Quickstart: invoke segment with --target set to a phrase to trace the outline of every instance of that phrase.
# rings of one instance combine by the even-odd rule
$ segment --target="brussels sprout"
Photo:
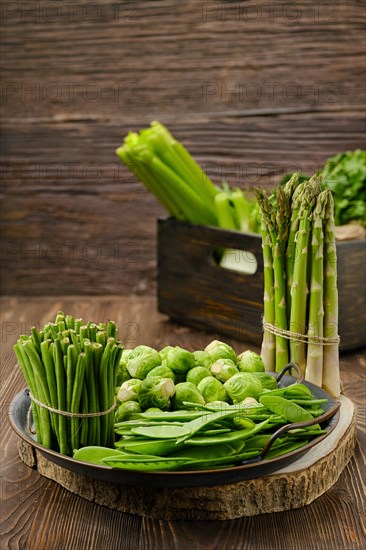
[[[174,348],[169,350],[166,356],[164,364],[168,367],[174,372],[178,374],[184,374],[192,368],[193,368],[195,360],[193,353],[190,352],[178,346]]]
[[[128,358],[127,365],[127,369],[131,377],[135,378],[144,379],[149,371],[155,367],[160,365],[161,361],[160,354],[154,349],[144,345],[140,345],[135,348]]]
[[[230,398],[232,399],[233,403],[238,403],[242,401],[247,397],[253,397],[257,399],[263,388],[258,378],[254,374],[248,373],[240,372],[232,377],[224,384],[224,388],[225,388]]]
[[[260,407],[261,405],[255,398],[251,397],[246,397],[241,403],[248,406],[252,407],[253,406],[258,406]]]
[[[172,346],[167,346],[162,349],[161,349],[159,353],[162,361],[165,360],[169,351],[174,349],[174,347]]]
[[[259,372],[264,372],[265,370],[264,364],[262,358],[256,353],[252,351],[248,350],[239,355],[237,358],[237,364],[239,371],[244,372],[256,373]]]
[[[138,399],[141,406],[144,410],[148,408],[155,407],[165,410],[169,408],[170,404],[170,398],[175,394],[175,386],[173,381],[169,378],[153,377],[147,377],[147,378],[141,382],[138,393]]]
[[[235,352],[232,347],[224,343],[217,340],[213,340],[207,347],[206,345],[205,351],[208,352],[214,362],[219,359],[231,359],[236,364],[236,356]]]
[[[197,386],[200,381],[204,378],[207,377],[212,376],[212,375],[209,369],[205,367],[201,366],[197,366],[188,371],[188,372],[186,376],[186,381],[192,383],[196,386]]]
[[[122,353],[121,360],[120,358],[120,363],[123,363],[127,365],[128,358],[129,358],[134,351],[134,349],[124,349]]]
[[[211,373],[221,382],[223,383],[225,382],[234,375],[238,373],[239,371],[233,361],[229,359],[219,359],[213,363],[210,368]]]
[[[267,374],[264,372],[256,372],[254,373],[253,373],[260,381],[262,385],[263,389],[273,390],[278,388],[278,385],[274,376]]]
[[[216,401],[227,401],[228,397],[227,393],[222,383],[218,380],[212,376],[208,376],[200,381],[197,387],[201,393],[204,399],[205,403],[208,403]]]
[[[115,422],[121,422],[123,421],[132,419],[136,413],[140,413],[141,412],[141,408],[138,402],[134,401],[128,401],[123,403],[116,409],[115,416]]]
[[[172,401],[173,409],[185,409],[186,407],[183,403],[187,401],[201,405],[204,405],[204,400],[201,394],[197,388],[193,383],[189,382],[183,382],[176,385],[175,389],[176,391]]]
[[[155,367],[150,371],[148,372],[147,377],[154,376],[159,376],[163,378],[169,378],[173,380],[174,383],[175,379],[175,374],[169,367],[162,365]]]
[[[133,353],[133,349],[127,349],[123,350],[119,365],[118,365],[116,377],[116,385],[120,387],[122,383],[131,378],[131,376],[128,371],[127,369],[127,365],[128,357]]]
[[[141,382],[141,380],[137,379],[130,379],[130,380],[123,382],[118,392],[117,398],[121,404],[128,401],[137,401],[137,396]]]
[[[193,354],[195,358],[195,366],[202,366],[204,367],[209,368],[213,361],[212,357],[210,355],[207,351],[198,350],[193,352]]]

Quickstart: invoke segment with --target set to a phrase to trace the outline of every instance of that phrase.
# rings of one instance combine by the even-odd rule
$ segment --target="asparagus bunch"
[[[262,216],[262,245],[264,265],[264,319],[265,323],[261,354],[267,370],[280,371],[287,362],[291,361],[299,365],[307,380],[324,387],[330,394],[337,396],[340,392],[339,366],[338,321],[337,268],[332,193],[328,190],[322,191],[321,180],[315,176],[309,180],[302,182],[296,173],[283,188],[278,188],[274,197],[268,197],[262,189],[255,189]],[[271,332],[274,326],[276,334]]]
[[[89,322],[84,325],[82,320],[58,311],[54,323],[47,323],[40,332],[33,326],[30,336],[20,336],[14,347],[15,352],[32,395],[41,403],[58,410],[76,414],[85,414],[103,412],[112,407],[114,400],[117,370],[124,346],[117,341],[117,326],[113,321],[97,324]],[[72,455],[74,450],[87,445],[114,446],[114,410],[105,415],[81,418],[77,416],[71,417],[50,411],[32,401],[31,407],[38,441],[46,447],[67,455]]]

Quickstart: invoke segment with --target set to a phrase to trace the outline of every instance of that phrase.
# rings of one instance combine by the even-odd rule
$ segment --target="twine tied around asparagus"
[[[117,407],[117,403],[115,401],[108,410],[98,412],[90,413],[75,413],[58,409],[51,407],[40,401],[29,391],[28,394],[30,398],[34,403],[43,408],[51,412],[64,416],[74,418],[88,418],[104,416],[110,413]],[[31,430],[30,413],[31,415],[31,407],[29,407],[28,412],[28,431],[31,433],[36,433]]]
[[[263,321],[263,329],[275,335],[280,336],[287,339],[307,344],[309,343],[320,344],[324,346],[329,345],[339,344],[340,340],[339,334],[333,337],[322,337],[314,335],[307,335],[288,330],[282,329],[270,323]]]

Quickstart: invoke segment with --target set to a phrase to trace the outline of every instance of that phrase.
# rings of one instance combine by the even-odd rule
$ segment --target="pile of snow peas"
[[[311,420],[321,415],[324,411],[321,406],[326,403],[328,399],[316,399],[306,385],[296,383],[286,387],[261,391],[258,401],[249,397],[239,404],[230,404],[223,402],[216,402],[200,405],[186,401],[184,410],[170,411],[153,411],[134,414],[132,419],[115,423],[115,432],[120,438],[115,444],[115,449],[91,446],[77,450],[74,454],[74,458],[86,462],[99,464],[125,470],[150,471],[184,471],[205,470],[236,466],[261,456],[272,435],[279,427],[294,423],[294,427],[275,440],[265,459],[271,459],[304,446],[313,438],[327,432],[318,424],[303,428],[297,428],[297,423]]]

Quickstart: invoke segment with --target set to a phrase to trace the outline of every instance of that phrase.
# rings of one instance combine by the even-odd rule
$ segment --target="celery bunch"
[[[160,202],[172,216],[179,220],[202,225],[218,226],[223,228],[249,232],[257,232],[259,228],[259,211],[258,206],[254,198],[250,198],[240,189],[231,190],[225,182],[221,189],[215,185],[191,156],[181,143],[170,134],[166,127],[158,122],[152,122],[150,127],[142,130],[138,133],[131,132],[125,137],[123,145],[116,150],[117,156]]]

